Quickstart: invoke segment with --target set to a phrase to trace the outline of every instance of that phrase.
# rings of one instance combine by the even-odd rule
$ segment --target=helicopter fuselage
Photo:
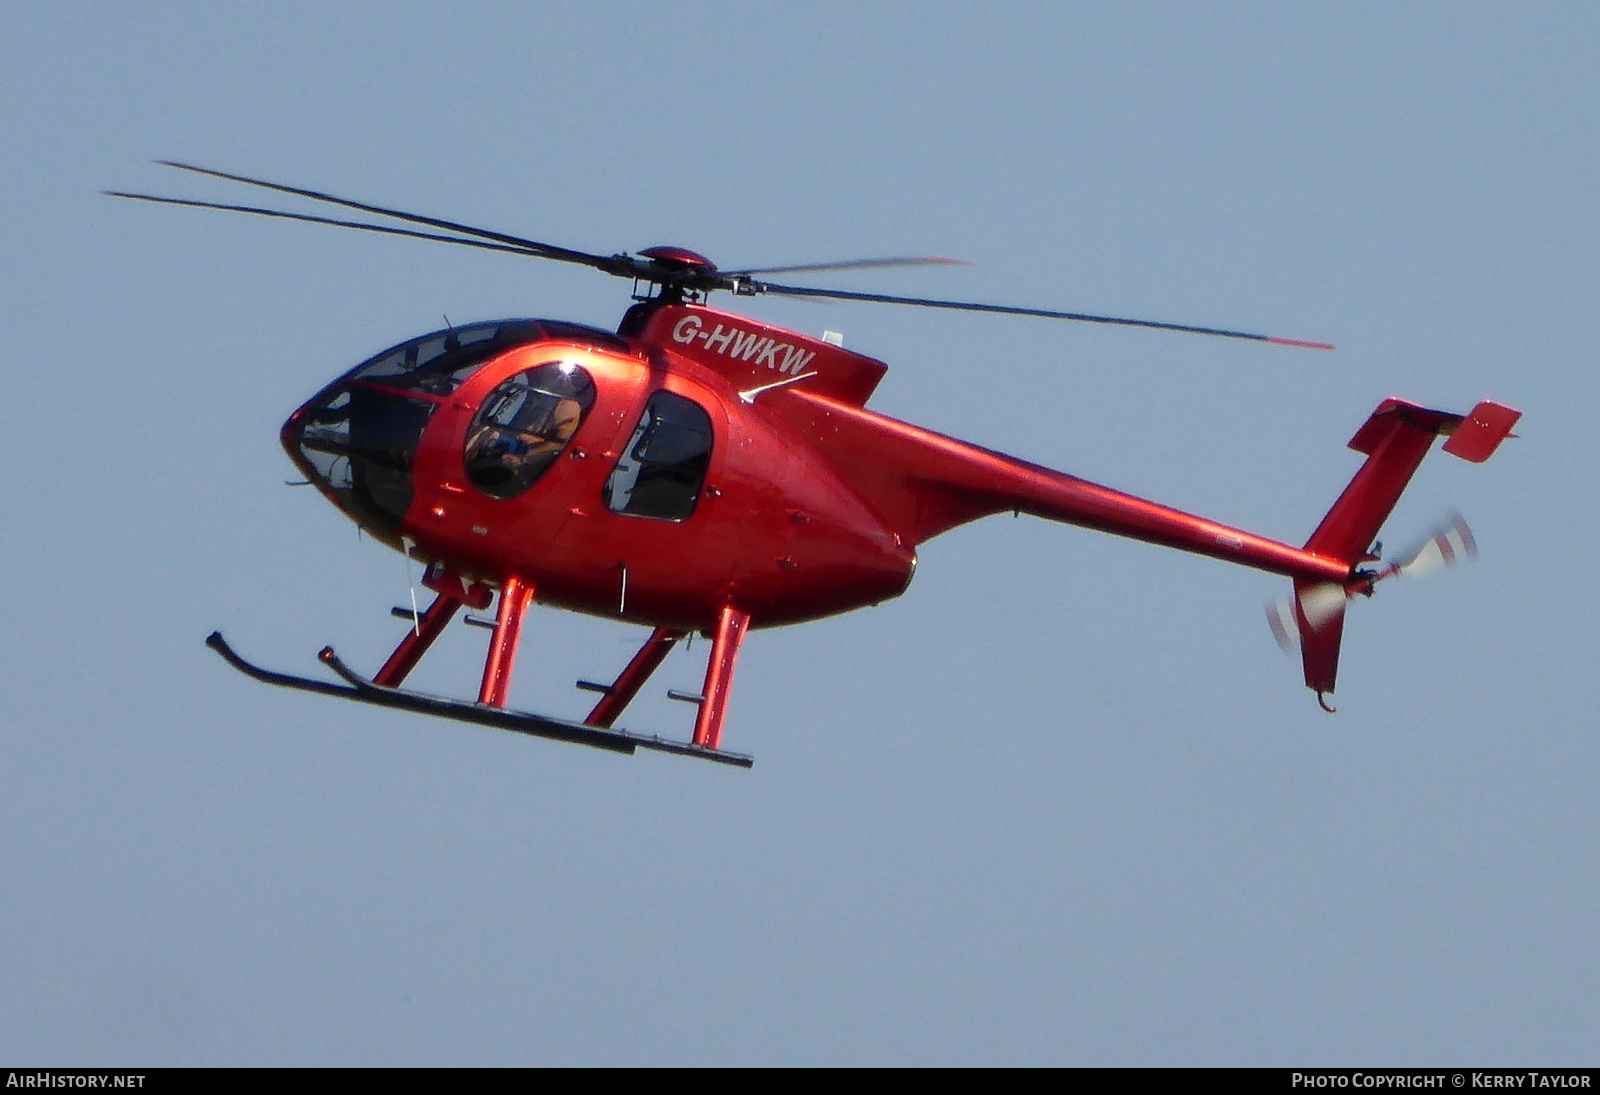
[[[555,321],[507,321],[434,333],[389,350],[336,380],[289,418],[281,437],[292,459],[344,511],[382,541],[447,570],[463,586],[497,587],[510,575],[536,588],[539,601],[591,614],[685,630],[710,630],[724,606],[736,603],[756,628],[801,622],[883,602],[907,589],[918,543],[988,513],[1017,511],[1170,546],[1309,581],[1344,583],[1352,577],[1351,562],[1283,544],[881,416],[863,407],[887,366],[836,345],[700,306],[656,303],[623,321],[631,337]]]
[[[791,361],[812,363],[811,380],[841,358],[851,367],[830,372],[833,389],[884,369],[881,364],[826,343],[797,350],[798,335],[779,340],[757,333],[759,324],[703,309],[677,308],[663,324],[665,347],[553,322],[519,321],[508,348],[461,367],[454,360],[473,344],[443,350],[453,332],[439,332],[394,349],[345,375],[295,412],[282,430],[285,447],[310,480],[371,534],[419,559],[448,568],[456,582],[497,586],[510,574],[537,588],[540,602],[600,616],[690,630],[713,627],[722,604],[737,602],[759,627],[800,622],[880,602],[904,592],[915,566],[915,549],[849,487],[838,470],[770,403],[780,390],[750,391],[805,374],[781,368]],[[500,392],[549,366],[581,372],[592,386],[592,405],[522,490],[492,466],[495,459],[514,465],[512,452],[475,454],[473,447]],[[694,430],[669,436],[673,421],[648,409],[669,400],[672,407],[703,413],[704,445]],[[746,384],[681,352],[697,332],[701,354],[735,365],[760,383]],[[343,412],[345,437],[330,444],[324,428]],[[345,461],[343,469],[316,460],[319,445]],[[373,370],[373,363],[399,356],[399,365]],[[419,363],[431,340],[442,351]]]

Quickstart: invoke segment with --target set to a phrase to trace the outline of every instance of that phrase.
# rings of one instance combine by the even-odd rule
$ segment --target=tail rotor
[[[1453,512],[1406,550],[1376,570],[1358,570],[1349,583],[1296,582],[1294,595],[1267,603],[1266,616],[1277,643],[1287,656],[1305,655],[1315,648],[1331,647],[1335,658],[1347,604],[1356,596],[1372,597],[1378,583],[1398,577],[1425,578],[1477,558],[1477,546],[1470,528],[1460,515]],[[1323,696],[1328,689],[1317,689],[1319,701],[1326,710],[1332,711]],[[1371,561],[1378,562],[1382,557],[1375,552]]]
[[[1416,578],[1425,577],[1477,558],[1477,547],[1470,528],[1459,514],[1453,512],[1426,537],[1412,546],[1401,561],[1391,563],[1374,576],[1372,582],[1400,576]]]

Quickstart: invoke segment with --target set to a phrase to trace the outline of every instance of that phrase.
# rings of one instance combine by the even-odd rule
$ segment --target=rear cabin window
[[[548,470],[567,447],[594,401],[594,385],[587,371],[572,363],[551,362],[525,370],[501,383],[485,400],[468,432],[464,456],[467,477],[480,491],[496,499],[510,499],[527,491]]]
[[[615,513],[682,522],[693,513],[708,471],[713,439],[712,423],[706,411],[693,401],[665,390],[653,394],[628,444],[604,486],[605,504]]]

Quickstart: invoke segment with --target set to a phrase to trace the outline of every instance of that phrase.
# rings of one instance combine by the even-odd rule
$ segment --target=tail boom
[[[907,542],[915,546],[949,529],[988,515],[1015,511],[1211,557],[1300,580],[1343,583],[1352,577],[1350,563],[1307,548],[1298,548],[852,406],[808,393],[788,391],[771,403],[810,435],[862,497]]]

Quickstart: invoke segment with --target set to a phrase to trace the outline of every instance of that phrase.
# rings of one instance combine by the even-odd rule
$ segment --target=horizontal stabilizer
[[[1521,412],[1489,401],[1482,401],[1456,427],[1443,447],[1444,451],[1473,463],[1482,463],[1493,455],[1501,441],[1512,435],[1510,431],[1521,417]]]

